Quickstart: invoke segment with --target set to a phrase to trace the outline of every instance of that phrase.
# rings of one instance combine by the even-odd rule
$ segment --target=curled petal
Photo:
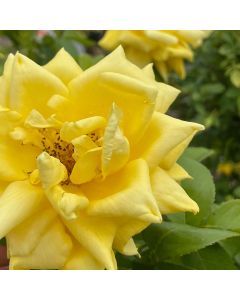
[[[64,181],[67,179],[68,175],[66,167],[60,162],[60,160],[54,157],[50,156],[47,152],[43,152],[38,156],[37,160],[37,164],[39,171],[39,176],[43,186],[46,189],[50,188],[58,184],[62,181]]]
[[[153,193],[156,199],[161,213],[163,214],[176,213],[174,212],[187,211],[192,212],[195,214],[199,212],[199,208],[196,202],[193,201],[186,193],[183,188],[168,175],[165,171],[158,167],[156,167],[150,174]]]
[[[61,138],[66,142],[70,142],[74,139],[81,136],[81,135],[85,135],[105,126],[106,122],[105,118],[98,116],[93,116],[95,117],[91,117],[74,122],[65,122],[62,127],[60,131]]]
[[[54,127],[56,128],[60,126],[61,124],[62,123],[58,121],[52,116],[47,119],[41,114],[36,110],[34,108],[29,114],[25,120],[25,126],[31,128],[49,128]]]
[[[147,130],[145,134],[134,150],[133,148],[132,154],[132,158],[137,157],[143,157],[147,161],[150,168],[153,168],[159,165],[164,160],[166,155],[176,147],[181,144],[180,148],[183,150],[184,146],[184,141],[191,139],[196,132],[205,128],[201,125],[196,123],[182,121],[160,113],[159,112],[155,112],[153,117]],[[168,168],[172,167],[169,163]],[[175,158],[178,156],[176,154]]]
[[[113,173],[121,169],[127,162],[129,158],[130,149],[128,140],[123,134],[119,126],[120,125],[121,113],[117,106],[113,104],[112,112],[109,118],[109,120],[104,133],[103,139],[102,162],[102,171],[104,177]]]
[[[88,205],[88,200],[84,194],[82,192],[80,188],[69,184],[70,185],[62,186],[58,185],[49,189],[45,191],[47,197],[53,207],[56,211],[60,215],[67,220],[72,220],[77,218],[78,216],[78,212],[83,209],[85,209]]]

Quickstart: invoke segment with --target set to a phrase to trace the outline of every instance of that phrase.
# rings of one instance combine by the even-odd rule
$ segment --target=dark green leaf
[[[190,268],[200,270],[233,270],[237,269],[236,264],[235,266],[234,262],[228,254],[220,245],[216,244],[214,244],[198,251],[184,256],[182,257],[182,261],[184,265]]]
[[[216,228],[220,228],[230,230],[236,231],[240,232],[240,200],[231,200],[227,202],[220,205],[219,206],[212,214],[209,218],[207,224],[208,226]]]
[[[179,164],[194,178],[192,179],[187,179],[182,182],[182,186],[187,193],[192,199],[198,203],[200,210],[200,212],[196,215],[191,214],[186,212],[186,223],[189,224],[198,226],[204,224],[206,220],[211,212],[212,205],[215,199],[215,187],[212,176],[208,169],[200,163],[188,158],[184,157],[179,160]]]
[[[153,224],[143,232],[143,237],[147,244],[149,248],[149,260],[157,262],[163,261],[170,258],[180,256],[194,252],[220,241],[230,237],[238,236],[238,234],[234,232],[230,231],[214,229],[203,228],[199,228],[192,226],[184,224],[180,224],[168,222],[164,222],[161,224]]]

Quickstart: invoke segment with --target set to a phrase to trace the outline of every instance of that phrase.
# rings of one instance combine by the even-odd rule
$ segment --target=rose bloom
[[[204,38],[208,36],[209,31],[193,30],[109,30],[99,42],[100,46],[107,50],[113,50],[119,45],[123,45],[127,58],[140,67],[143,67],[150,63],[154,63],[154,65],[165,81],[167,81],[169,72],[173,71],[177,73],[180,78],[184,79],[186,75],[184,64],[184,60],[193,61],[193,54],[192,47],[196,48],[201,45]]]
[[[190,176],[176,162],[195,134],[204,127],[201,125],[176,119],[164,114],[179,92],[176,88],[155,81],[151,64],[142,70],[126,60],[123,49],[119,47],[96,65],[83,72],[71,56],[62,49],[48,64],[42,67],[20,54],[8,56],[0,82],[0,115],[1,121],[0,138],[0,238],[6,237],[11,269],[117,269],[115,254],[116,250],[125,255],[138,255],[138,250],[132,237],[153,223],[160,223],[162,219],[161,215],[183,211],[198,212],[198,206],[186,193],[177,182]]]

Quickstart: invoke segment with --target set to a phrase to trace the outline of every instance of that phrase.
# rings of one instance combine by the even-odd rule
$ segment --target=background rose
[[[118,45],[122,45],[124,47],[127,57],[133,62],[139,66],[142,67],[150,63],[154,63],[154,65],[165,81],[167,81],[169,73],[172,71],[176,72],[181,79],[184,79],[186,75],[184,60],[193,61],[193,54],[192,47],[195,48],[200,46],[203,40],[209,33],[208,31],[192,30],[108,30],[99,42],[100,46],[107,50],[114,50]]]

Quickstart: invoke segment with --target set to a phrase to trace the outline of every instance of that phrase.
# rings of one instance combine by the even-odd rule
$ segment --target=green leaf
[[[228,253],[231,258],[235,259],[236,255],[238,255],[240,252],[240,237],[233,237],[228,239],[220,241],[219,243],[224,250]]]
[[[215,199],[215,187],[212,176],[208,169],[200,163],[188,158],[182,157],[179,162],[182,167],[194,178],[192,179],[187,179],[182,182],[182,186],[189,196],[195,201],[196,201],[201,211],[196,215],[191,214],[186,212],[186,223],[197,226],[204,224],[210,213]]]
[[[216,244],[209,246],[196,252],[183,256],[182,259],[183,264],[188,267],[197,270],[236,270],[237,268],[234,262],[228,254],[220,245]]]
[[[202,147],[188,147],[185,151],[183,155],[183,156],[191,159],[196,160],[200,162],[212,155],[214,154],[214,152],[213,150]]]
[[[164,222],[161,224],[154,224],[147,228],[143,233],[143,237],[145,241],[149,248],[148,259],[153,262],[157,263],[164,260],[180,256],[194,252],[213,244],[217,242],[231,237],[238,236],[238,233],[230,231],[214,229],[204,228],[199,228],[192,226],[184,224],[180,224],[169,222]]]
[[[212,214],[209,218],[207,223],[207,227],[208,226],[216,228],[220,228],[240,232],[240,200],[230,200],[225,203],[221,204]]]

